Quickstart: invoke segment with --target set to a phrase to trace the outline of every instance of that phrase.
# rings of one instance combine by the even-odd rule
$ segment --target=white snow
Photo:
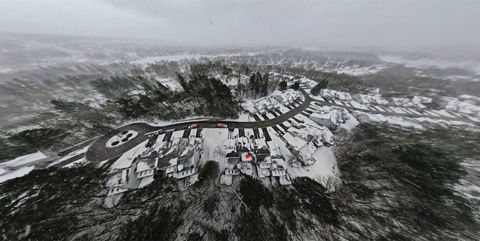
[[[374,114],[363,112],[361,112],[357,111],[359,112],[354,112],[354,115],[358,120],[359,121],[363,123],[384,124],[391,126],[405,128],[413,129],[417,129],[421,130],[424,129],[423,126],[409,120],[409,118],[400,117],[394,116],[385,116],[381,114]]]
[[[426,113],[429,115],[437,117],[440,117],[440,115],[436,113],[431,111],[432,110],[425,110],[425,114]]]
[[[183,90],[183,89],[179,83],[175,79],[171,78],[157,78],[156,80],[166,87],[173,91],[179,91]]]
[[[440,115],[442,115],[446,117],[454,118],[456,117],[450,114],[444,110],[432,110],[432,112],[434,112]]]
[[[351,95],[347,92],[343,92],[330,89],[322,89],[320,93],[320,95],[324,98],[338,99],[340,100],[351,101],[352,99]]]
[[[86,158],[84,157],[78,160],[68,164],[63,167],[68,168],[69,168],[73,167],[77,165],[83,164],[83,163],[87,162]]]
[[[24,166],[26,167],[22,167],[16,170],[5,174],[0,176],[0,183],[10,180],[15,178],[24,176],[31,172],[34,168],[34,166]]]
[[[341,124],[340,127],[346,129],[346,130],[350,131],[354,128],[359,124],[358,120],[349,113],[349,118],[344,122],[346,123]]]
[[[466,100],[468,101],[461,101],[457,98],[449,97],[445,97],[442,99],[446,100],[446,102],[445,109],[462,113],[467,114],[480,115],[480,107],[473,103],[472,104],[473,100],[469,99]]]
[[[351,102],[350,100],[350,104],[356,109],[368,110],[368,109],[365,105],[361,104],[356,101],[352,100]]]
[[[304,176],[309,177],[320,182],[324,182],[323,178],[336,175],[337,165],[336,159],[333,152],[332,148],[323,147],[318,149],[314,152],[313,157],[316,161],[310,166],[304,166],[296,167],[292,165],[288,167],[288,172],[292,178],[297,177]]]
[[[480,73],[480,63],[473,61],[454,61],[442,59],[427,58],[411,59],[405,58],[401,56],[395,56],[381,55],[383,56],[378,56],[382,61],[392,63],[405,65],[406,67],[423,68],[431,68],[433,67],[443,69],[455,67],[460,68],[469,69]]]
[[[233,119],[229,118],[223,120],[227,121],[231,121],[248,122],[255,122],[256,120],[250,115],[247,113],[244,112],[240,113],[238,118],[237,119]]]
[[[126,152],[118,159],[112,164],[111,168],[112,170],[117,169],[122,169],[130,167],[135,157],[139,155],[145,150],[145,146],[148,141],[149,140],[145,140],[145,141],[139,144],[133,148]]]
[[[149,177],[142,178],[142,179],[138,187],[138,188],[142,188],[148,185],[154,181],[154,177],[152,176],[147,176]]]
[[[60,163],[73,157],[81,154],[86,152],[88,150],[89,146],[87,146],[83,148],[72,152],[61,158],[49,164],[47,167],[51,167]]]
[[[429,124],[437,124],[441,126],[474,126],[473,124],[461,121],[451,121],[440,119],[433,119],[426,117],[423,117],[419,118],[414,118],[414,120],[415,120]]]
[[[374,65],[365,67],[361,67],[357,66],[353,65],[355,66],[345,66],[339,67],[333,70],[339,74],[345,74],[353,76],[361,76],[378,73],[379,72],[385,68],[387,66],[381,65]]]
[[[30,154],[18,157],[10,161],[5,162],[0,164],[2,166],[12,167],[16,167],[32,163],[32,162],[36,162],[43,159],[47,157],[46,155],[39,151],[36,152],[31,154]]]
[[[225,167],[225,152],[223,147],[226,142],[228,135],[228,129],[220,129],[206,128],[202,130],[204,142],[203,149],[204,153],[202,156],[201,162],[204,162],[208,160],[216,160],[219,164],[220,170],[223,170]]]

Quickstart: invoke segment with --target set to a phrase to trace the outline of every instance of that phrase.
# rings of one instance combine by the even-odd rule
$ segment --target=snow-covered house
[[[322,89],[320,93],[321,97],[328,100],[329,99],[337,99],[345,101],[351,101],[352,99],[350,93],[346,92],[337,91],[329,89]]]
[[[307,144],[302,147],[298,150],[298,156],[300,157],[302,164],[309,166],[310,165],[314,164],[316,160],[315,159],[313,154],[314,154],[317,149],[312,142],[308,142]]]
[[[140,181],[139,186],[137,187],[141,188],[151,183],[154,179],[154,175],[157,169],[158,160],[158,156],[156,152],[152,152],[149,156],[137,158],[135,163],[133,166],[133,171],[135,174],[135,178]]]
[[[320,107],[316,108],[317,112],[315,112],[310,115],[310,119],[323,126],[329,127],[333,127],[338,126],[343,123],[350,118],[350,117],[347,110],[343,108],[333,107],[323,106],[325,107]]]
[[[386,99],[378,95],[371,95],[357,94],[352,97],[353,99],[354,100],[361,104],[371,104],[384,105],[388,105],[389,103]]]
[[[321,143],[328,146],[329,145],[333,145],[334,143],[333,134],[328,128],[324,127],[317,127],[309,126],[301,124],[299,128],[292,128],[290,132],[294,137],[298,137],[301,138],[307,142],[314,141],[315,141],[319,144]]]
[[[288,89],[284,91],[276,91],[271,94],[271,97],[275,99],[276,101],[285,105],[289,105],[293,103],[295,100],[299,99],[301,95],[299,91],[296,91],[292,89]]]
[[[278,105],[278,101],[274,98],[272,96],[269,96],[261,98],[253,101],[253,104],[256,111],[260,113],[264,113],[271,110],[275,109]]]
[[[118,194],[123,193],[129,190],[126,186],[128,179],[129,173],[129,169],[125,169],[119,170],[118,169],[111,171],[108,175],[106,185],[106,186],[108,190],[107,196],[110,196]]]
[[[187,139],[179,138],[177,145],[171,146],[167,149],[163,150],[163,153],[160,153],[158,158],[156,162],[158,169],[163,171],[167,176],[176,178],[177,179],[181,179],[195,175],[198,171],[198,164],[201,157],[201,143],[202,139],[191,136]]]
[[[305,84],[306,87],[310,89],[317,85],[319,83],[315,81],[304,77],[303,76],[300,80],[300,82]]]
[[[183,151],[181,153],[178,157],[177,162],[177,171],[172,175],[177,179],[182,179],[193,175],[197,173],[198,169],[198,163],[201,157],[201,151],[200,144],[197,139],[192,137],[187,140],[182,140],[188,142],[187,146],[183,147]]]
[[[338,121],[337,116],[335,112],[314,112],[310,117],[310,119],[323,126],[330,127],[338,126],[337,125]]]
[[[392,97],[391,100],[390,104],[397,106],[408,107],[415,107],[416,105],[416,104],[412,102],[412,100],[408,98]]]
[[[427,104],[432,103],[432,98],[421,96],[413,96],[412,101],[413,103],[418,105],[419,104]]]

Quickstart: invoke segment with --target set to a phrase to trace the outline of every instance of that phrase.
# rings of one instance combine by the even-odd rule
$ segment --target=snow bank
[[[16,170],[0,176],[0,183],[16,178],[24,176],[31,172],[34,168],[34,166],[25,166],[27,167],[23,167]]]
[[[72,152],[61,158],[49,164],[47,167],[51,167],[58,164],[63,162],[73,157],[84,153],[88,150],[89,146],[87,146],[83,148]]]
[[[1,165],[9,167],[16,167],[20,166],[41,160],[47,157],[46,155],[39,151],[36,152],[31,154],[30,154],[18,157],[10,161],[5,162],[1,164]]]

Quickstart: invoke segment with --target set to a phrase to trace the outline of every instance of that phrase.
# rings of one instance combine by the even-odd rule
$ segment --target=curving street
[[[297,107],[281,115],[279,115],[274,118],[252,122],[238,121],[225,121],[216,119],[214,120],[190,121],[161,126],[153,126],[146,123],[134,123],[120,127],[110,133],[99,138],[92,144],[85,154],[88,161],[102,161],[115,158],[139,144],[148,139],[147,133],[158,131],[175,130],[175,131],[187,129],[193,124],[198,124],[198,128],[227,128],[225,127],[217,127],[217,123],[224,123],[230,128],[264,128],[280,124],[295,116],[308,108],[312,100],[306,92],[302,89],[301,89],[304,99],[304,101]],[[127,130],[133,130],[139,133],[137,137],[122,145],[114,148],[107,148],[106,143],[109,139],[118,133]]]
[[[258,129],[269,127],[277,128],[276,125],[282,125],[282,123],[295,116],[302,113],[309,112],[307,109],[311,104],[316,105],[323,105],[341,107],[350,110],[357,110],[375,114],[379,114],[392,116],[419,117],[425,117],[425,115],[402,114],[393,112],[384,112],[358,109],[347,105],[341,105],[326,101],[323,101],[311,98],[304,88],[299,89],[303,95],[303,102],[298,106],[282,114],[275,113],[275,118],[260,120],[254,122],[236,121],[225,121],[217,118],[209,120],[195,120],[178,123],[162,126],[153,126],[146,123],[134,123],[120,127],[108,134],[98,138],[94,141],[85,154],[86,160],[98,162],[118,157],[125,152],[136,146],[149,138],[146,134],[153,132],[170,132],[188,129],[192,124],[196,124],[198,129],[207,128],[229,128],[233,129],[236,128],[243,129],[247,128]],[[138,136],[122,145],[112,148],[107,148],[106,143],[110,138],[119,133],[128,130],[133,130],[138,132]],[[456,118],[442,117],[434,117],[434,119],[441,119],[449,121],[454,120],[461,120],[465,122],[479,124],[463,117]],[[221,127],[216,125],[221,122],[227,126]]]

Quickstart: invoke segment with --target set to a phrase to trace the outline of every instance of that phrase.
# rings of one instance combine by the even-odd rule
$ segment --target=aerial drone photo
[[[358,241],[385,241],[480,240],[480,26],[480,0],[278,0],[0,0],[0,241]]]

